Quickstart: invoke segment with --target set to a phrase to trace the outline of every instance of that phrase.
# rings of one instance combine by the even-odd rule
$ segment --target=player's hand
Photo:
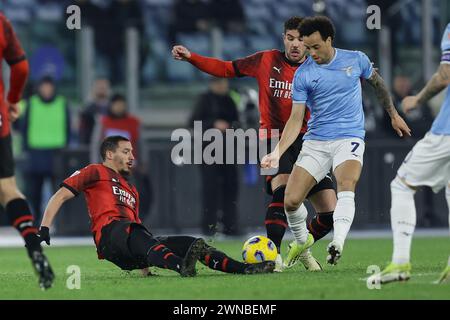
[[[50,245],[50,239],[49,228],[44,226],[41,226],[39,232],[38,231],[38,236],[40,240],[40,242],[45,241],[47,245]]]
[[[418,106],[418,97],[416,96],[406,96],[402,101],[402,109],[404,113],[407,113]]]
[[[393,128],[397,133],[400,137],[403,137],[405,133],[407,136],[411,136],[411,131],[407,124],[399,114],[396,114],[393,118],[392,116],[391,123]]]
[[[9,120],[10,122],[14,122],[19,118],[20,114],[20,109],[18,104],[16,103],[8,103],[9,105],[8,109],[9,115]]]
[[[279,156],[278,152],[273,152],[264,156],[261,161],[261,167],[267,169],[274,168],[278,168],[279,164]]]
[[[186,60],[190,59],[191,55],[190,51],[185,47],[181,45],[175,45],[172,50],[172,55],[175,60]]]

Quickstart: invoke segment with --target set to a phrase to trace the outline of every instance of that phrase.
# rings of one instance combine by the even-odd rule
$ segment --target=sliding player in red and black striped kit
[[[20,233],[24,240],[27,251],[33,266],[39,277],[39,285],[44,289],[51,287],[54,277],[53,272],[42,250],[38,236],[38,230],[34,225],[34,221],[29,206],[25,197],[19,190],[16,184],[14,169],[14,162],[12,150],[11,130],[10,126],[19,116],[19,109],[18,105],[28,76],[29,68],[25,54],[18,40],[10,23],[4,15],[0,12],[0,62],[4,59],[9,65],[11,70],[10,77],[10,87],[6,99],[4,95],[4,86],[3,79],[0,77],[0,203],[4,208],[9,221]]]
[[[112,136],[107,138],[101,143],[100,152],[103,160],[103,164],[92,164],[74,173],[61,184],[61,188],[52,196],[46,208],[39,233],[42,240],[50,244],[49,228],[63,203],[68,200],[83,192],[85,196],[91,221],[91,229],[97,249],[99,259],[106,259],[124,270],[141,269],[144,274],[148,274],[148,267],[152,266],[169,269],[177,272],[182,276],[196,276],[195,264],[198,260],[212,269],[229,273],[248,274],[272,272],[275,266],[273,262],[269,261],[256,264],[245,264],[232,259],[222,252],[208,245],[203,239],[186,236],[154,237],[141,222],[139,215],[139,195],[135,187],[128,182],[127,178],[131,173],[134,158],[130,141],[126,138],[119,136]]]
[[[266,140],[270,147],[270,138],[276,138],[271,134],[271,129],[278,129],[280,137],[290,115],[292,106],[291,89],[294,73],[305,59],[305,50],[297,29],[302,19],[298,17],[293,17],[285,21],[283,39],[285,51],[273,50],[261,51],[247,57],[231,61],[225,61],[199,55],[180,45],[173,47],[172,54],[175,59],[188,61],[196,67],[205,72],[214,76],[227,78],[249,76],[257,79],[259,88],[260,140]],[[286,187],[288,179],[302,146],[302,138],[307,130],[307,121],[310,115],[307,109],[302,128],[296,141],[285,154],[281,157],[278,171],[275,175],[267,177],[267,191],[272,196],[272,200],[267,209],[265,221],[267,236],[274,241],[280,253],[281,242],[288,224],[284,209],[284,200]],[[308,229],[315,242],[326,235],[333,227],[333,213],[336,203],[336,196],[331,178],[330,175],[318,183],[310,192],[308,198],[311,202],[317,214],[308,225]],[[308,250],[301,257],[288,257],[285,264],[286,267],[292,267],[299,259],[308,270],[320,270],[321,268]],[[280,254],[277,259],[277,266],[276,271],[281,271],[282,263]]]

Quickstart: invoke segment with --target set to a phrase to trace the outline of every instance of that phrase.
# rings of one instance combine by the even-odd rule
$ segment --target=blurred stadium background
[[[189,64],[173,61],[170,51],[174,43],[182,44],[198,53],[230,60],[262,50],[282,47],[283,22],[292,15],[305,16],[324,13],[333,19],[337,30],[336,47],[363,50],[377,66],[391,88],[397,87],[398,95],[405,91],[416,92],[432,74],[439,62],[440,52],[439,44],[443,29],[450,20],[450,2],[446,0],[401,0],[397,1],[333,0],[245,0],[237,1],[215,0],[194,1],[160,0],[94,0],[90,1],[38,0],[1,0],[1,9],[13,24],[30,61],[31,73],[25,98],[33,93],[36,82],[44,75],[51,75],[56,81],[58,92],[69,100],[72,123],[71,140],[54,169],[56,180],[61,180],[89,162],[89,147],[79,141],[79,115],[89,101],[94,79],[103,76],[112,82],[112,92],[125,94],[131,111],[141,119],[141,135],[148,164],[145,170],[148,174],[152,190],[146,193],[150,202],[147,210],[143,211],[144,223],[156,233],[200,233],[201,201],[201,183],[197,165],[176,166],[170,160],[171,147],[170,136],[173,129],[187,126],[187,121],[199,95],[206,90],[208,77]],[[364,91],[364,106],[366,113],[367,144],[363,174],[357,190],[357,211],[352,230],[390,230],[390,182],[404,157],[417,140],[428,130],[443,98],[443,93],[428,104],[431,117],[418,113],[407,119],[416,134],[406,141],[396,138],[385,124],[382,107],[378,105],[370,89]],[[239,169],[239,224],[244,232],[265,233],[264,222],[266,196],[263,190],[263,179],[253,165],[242,165]],[[417,194],[418,228],[433,228],[438,233],[448,226],[448,216],[444,196],[425,188]],[[88,218],[83,198],[65,205],[57,220],[55,231],[60,236],[88,236]],[[256,126],[250,105],[254,100],[255,81],[249,77],[231,81],[244,127]],[[14,138],[19,183],[23,190],[28,180],[22,169],[29,160],[23,150],[21,132],[15,131]],[[81,30],[69,30],[66,26],[66,7],[75,3],[81,7]],[[375,3],[381,7],[381,30],[366,29],[367,6]],[[198,30],[189,30],[186,19],[199,19],[206,23]],[[198,6],[209,1],[220,9],[202,13]],[[51,193],[51,186],[44,188],[44,206]],[[0,225],[6,225],[5,216],[0,214]],[[6,77],[8,73],[6,64],[2,69]]]

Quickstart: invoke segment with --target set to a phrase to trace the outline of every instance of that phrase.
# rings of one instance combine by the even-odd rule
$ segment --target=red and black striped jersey
[[[66,187],[76,196],[83,191],[87,203],[89,216],[91,221],[91,230],[94,236],[95,242],[98,246],[101,235],[101,229],[112,221],[125,219],[137,223],[141,223],[138,215],[139,209],[139,195],[135,187],[129,183],[123,176],[102,164],[91,164],[82,169],[77,171],[68,178],[64,180],[61,186]]]
[[[28,63],[19,63],[26,60],[25,54],[20,44],[8,19],[0,12],[0,61],[5,60],[11,67],[11,76],[9,93],[7,97],[9,102],[13,103],[17,103],[20,99],[28,74]],[[0,77],[0,138],[9,135],[10,131],[7,106],[5,99],[4,86],[3,77]],[[2,74],[1,63],[0,64],[0,75]]]
[[[270,137],[270,129],[279,129],[281,134],[291,113],[292,105],[292,82],[295,72],[300,65],[299,63],[294,63],[288,60],[283,52],[276,50],[268,50],[255,53],[247,57],[235,60],[232,62],[237,76],[248,76],[256,78],[258,82],[259,94],[260,128],[267,129]],[[307,128],[307,122],[310,116],[308,108],[306,111],[302,127],[301,132],[306,132]],[[260,137],[264,139],[264,131],[260,133]]]

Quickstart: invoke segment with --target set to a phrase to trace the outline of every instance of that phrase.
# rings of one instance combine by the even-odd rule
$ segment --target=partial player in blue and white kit
[[[299,255],[311,246],[314,242],[306,227],[307,212],[303,202],[310,189],[332,169],[337,182],[337,195],[338,199],[334,214],[334,238],[327,248],[329,255],[326,262],[335,265],[343,250],[345,240],[352,223],[355,212],[354,192],[362,169],[364,149],[364,114],[362,104],[361,78],[365,79],[375,88],[378,99],[391,117],[393,127],[400,136],[411,134],[409,128],[396,111],[389,93],[382,79],[373,67],[367,56],[363,52],[338,49],[332,46],[334,35],[334,26],[328,18],[319,16],[304,19],[299,28],[305,46],[310,56],[296,71],[293,82],[293,108],[279,143],[273,152],[264,157],[261,163],[263,167],[276,167],[279,158],[294,141],[304,116],[306,105],[310,109],[311,117],[308,123],[308,130],[304,137],[304,143],[287,185],[284,202],[289,224],[296,239],[290,246],[286,264],[295,263]]]
[[[411,268],[410,259],[411,242],[416,223],[416,210],[414,200],[414,194],[419,186],[430,186],[435,193],[445,187],[445,195],[449,209],[449,223],[450,221],[450,91],[448,89],[443,105],[430,130],[423,139],[419,140],[407,156],[399,169],[395,178],[391,183],[391,222],[393,233],[393,251],[392,262],[382,272],[371,277],[369,281],[385,283],[396,281],[409,280]],[[450,85],[450,22],[444,33],[441,44],[442,55],[440,65],[437,71],[422,90],[415,96],[405,97],[402,102],[402,106],[405,113],[413,109],[424,105],[427,101]],[[450,277],[450,257],[449,262],[440,280]]]

